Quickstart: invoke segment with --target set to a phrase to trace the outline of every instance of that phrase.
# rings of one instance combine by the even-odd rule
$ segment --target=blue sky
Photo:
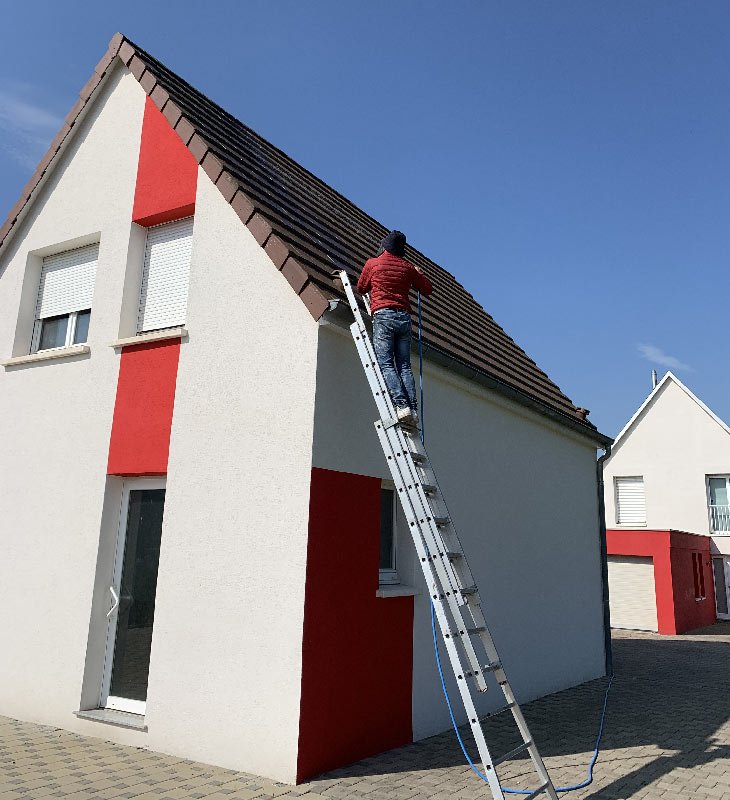
[[[6,8],[0,62],[0,215],[4,218],[116,29],[124,33],[385,224],[405,231],[412,243],[457,276],[494,317],[606,434],[615,435],[650,390],[650,370],[672,368],[716,413],[730,422],[730,376],[725,365],[726,276],[730,249],[730,3],[656,0],[490,2],[238,0],[209,3],[101,3],[25,1]]]

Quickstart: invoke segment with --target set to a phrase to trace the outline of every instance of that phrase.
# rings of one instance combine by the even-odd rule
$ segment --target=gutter
[[[599,528],[599,542],[601,558],[601,575],[602,591],[604,638],[605,660],[606,676],[613,676],[613,661],[610,619],[608,574],[607,561],[607,542],[604,493],[604,464],[611,454],[611,444],[604,446],[604,454],[597,461],[597,481]]]
[[[589,439],[603,449],[609,448],[614,441],[591,427],[582,425],[579,421],[557,411],[537,400],[471,366],[431,345],[424,343],[424,355],[428,354],[430,360],[474,382],[494,391],[516,403],[525,407]],[[345,302],[338,299],[332,299],[326,314],[329,318],[345,322],[348,328],[351,312]]]

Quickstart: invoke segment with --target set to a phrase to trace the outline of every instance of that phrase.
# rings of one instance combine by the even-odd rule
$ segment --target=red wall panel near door
[[[302,781],[311,776],[412,741],[413,598],[377,598],[379,558],[380,500],[381,479],[313,468],[311,481],[309,532],[307,555],[299,741],[297,780]]]
[[[167,471],[170,435],[180,348],[180,340],[153,342],[126,347],[122,350],[109,451],[108,474],[123,475],[164,475]]]
[[[147,96],[144,114],[133,211],[133,222],[146,227],[190,216],[194,213],[197,183],[198,166],[194,158],[151,99]]]
[[[671,530],[671,555],[676,632],[680,633],[714,624],[716,618],[716,612],[712,561],[709,537]],[[702,570],[701,581],[694,577],[697,566]],[[697,599],[697,590],[703,599]]]

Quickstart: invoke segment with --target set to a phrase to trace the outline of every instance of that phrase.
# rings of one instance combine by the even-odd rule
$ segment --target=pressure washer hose
[[[484,782],[488,782],[487,778],[476,766],[469,755],[459,731],[448,692],[442,668],[439,649],[434,606],[431,600],[431,623],[436,663],[442,688],[452,725],[461,749],[467,762],[476,775]],[[593,754],[587,769],[587,779],[581,783],[564,787],[554,787],[557,792],[568,792],[585,788],[593,782],[593,771],[599,755],[601,741],[604,729],[608,698],[614,678],[613,673],[610,678],[605,692],[597,737]],[[418,331],[419,375],[421,434],[422,442],[425,446],[423,357],[422,322],[422,312],[421,295],[418,291]],[[531,794],[532,790],[521,790],[502,787],[502,791],[507,794],[527,795]]]

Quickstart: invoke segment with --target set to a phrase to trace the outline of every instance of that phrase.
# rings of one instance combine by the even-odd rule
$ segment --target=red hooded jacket
[[[424,297],[430,295],[433,287],[428,278],[408,261],[385,250],[381,255],[366,262],[357,284],[357,290],[362,294],[371,293],[371,312],[386,308],[405,310],[411,313],[411,308],[408,295],[411,288],[418,289]]]

